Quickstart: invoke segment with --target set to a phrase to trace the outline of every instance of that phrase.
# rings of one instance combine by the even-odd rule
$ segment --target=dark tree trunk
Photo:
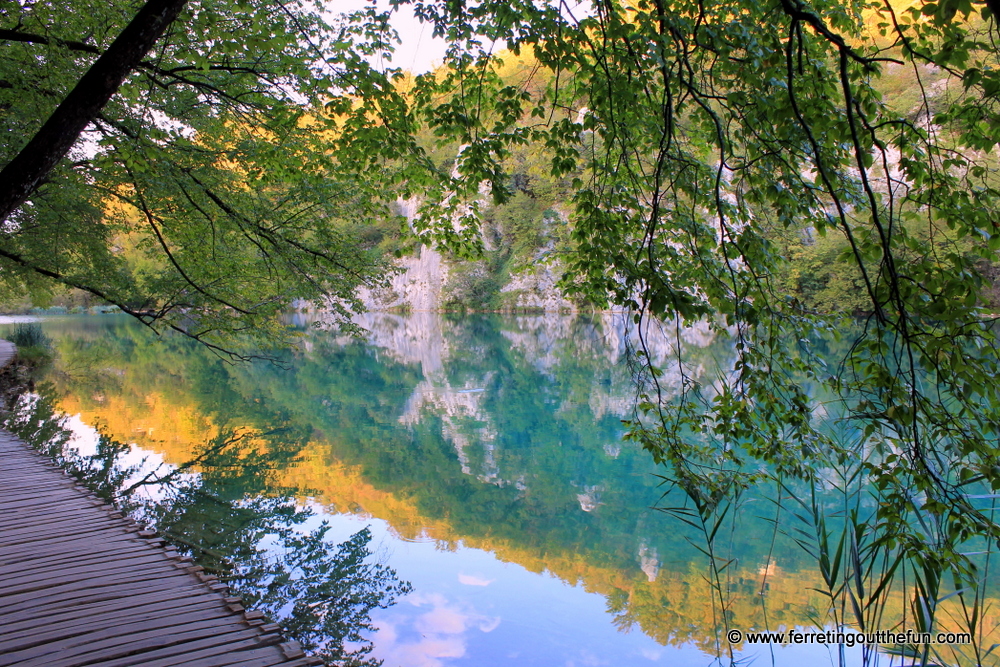
[[[176,19],[187,0],[148,0],[104,54],[99,57],[31,140],[0,173],[0,224],[29,198],[48,173],[67,153],[87,126],[116,92],[130,72],[136,68],[171,23]]]
[[[1000,26],[1000,0],[984,0],[989,9],[992,15],[995,26]]]

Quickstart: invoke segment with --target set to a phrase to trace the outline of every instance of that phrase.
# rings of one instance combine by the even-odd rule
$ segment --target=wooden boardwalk
[[[276,625],[266,623],[259,612],[245,612],[238,598],[226,597],[226,587],[158,539],[153,531],[143,529],[78,485],[12,434],[0,429],[0,666],[76,667],[177,666],[305,667],[323,662],[304,655],[296,642],[285,642]],[[0,341],[0,367],[14,351]]]

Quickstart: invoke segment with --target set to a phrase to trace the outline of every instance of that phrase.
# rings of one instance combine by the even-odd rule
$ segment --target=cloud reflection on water
[[[487,579],[484,577],[476,575],[470,575],[459,573],[458,576],[458,581],[465,585],[485,587],[494,582],[494,579]]]
[[[401,602],[415,608],[414,612],[407,612],[397,609],[392,620],[381,619],[375,623],[378,628],[378,641],[373,655],[391,665],[399,664],[415,667],[441,667],[446,664],[443,660],[449,658],[460,658],[465,657],[468,633],[477,631],[487,633],[496,629],[501,623],[500,617],[493,617],[480,614],[465,604],[449,600],[441,593],[414,593]]]

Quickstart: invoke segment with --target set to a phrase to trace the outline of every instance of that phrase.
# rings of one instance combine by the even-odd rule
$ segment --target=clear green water
[[[673,504],[648,454],[621,440],[632,403],[632,385],[623,354],[628,334],[615,316],[468,316],[456,319],[418,312],[410,316],[370,315],[359,322],[369,333],[359,340],[314,330],[302,319],[302,350],[278,354],[278,363],[233,364],[177,337],[158,338],[126,318],[111,316],[51,318],[42,325],[56,341],[60,357],[51,378],[65,410],[177,465],[218,429],[249,428],[264,434],[271,483],[289,487],[331,524],[331,536],[342,540],[368,524],[379,554],[414,590],[392,607],[375,612],[374,654],[390,666],[487,665],[707,665],[730,657],[696,534],[655,508]],[[761,497],[745,504],[736,529],[724,537],[730,627],[804,627],[823,604],[815,563],[770,521],[775,508]],[[695,330],[684,344],[691,371],[707,382],[732,361],[729,343]],[[734,657],[762,664],[837,664],[839,654],[824,647],[740,647]],[[232,495],[269,493],[258,483],[239,489],[241,476],[234,473]],[[657,351],[665,361],[674,351],[665,345]]]

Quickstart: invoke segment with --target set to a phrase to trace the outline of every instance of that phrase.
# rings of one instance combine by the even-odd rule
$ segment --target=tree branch
[[[130,73],[135,70],[169,25],[174,21],[187,0],[148,0],[104,54],[100,56],[30,141],[0,173],[0,222],[5,221],[38,187],[43,179],[67,153],[87,126],[116,92]]]

